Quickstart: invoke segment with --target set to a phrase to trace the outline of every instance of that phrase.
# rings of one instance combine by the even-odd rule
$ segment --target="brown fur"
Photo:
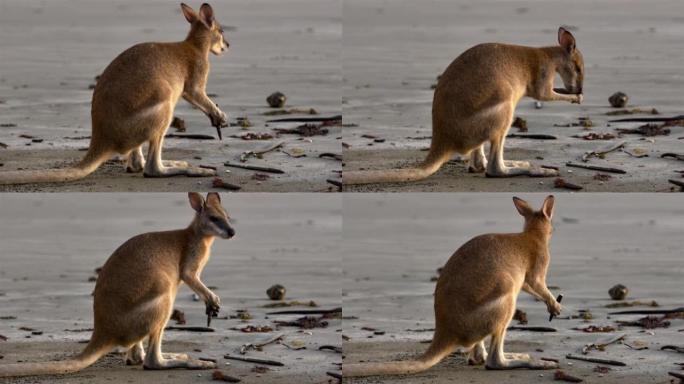
[[[455,154],[470,155],[469,171],[474,172],[484,172],[491,177],[504,177],[521,175],[538,176],[553,176],[558,173],[554,170],[536,167],[527,162],[503,160],[503,151],[505,138],[514,117],[515,107],[522,97],[527,96],[543,101],[561,100],[576,103],[581,103],[584,64],[582,56],[575,46],[575,38],[561,26],[559,30],[559,46],[538,48],[495,43],[481,44],[468,49],[451,63],[439,80],[434,94],[432,114],[433,137],[427,158],[417,168],[343,172],[343,183],[348,184],[359,184],[416,181],[426,178],[435,172]],[[557,93],[552,86],[556,72],[560,74],[566,89],[563,93]],[[485,143],[490,143],[489,161],[485,160],[484,147]]]
[[[229,46],[224,40],[220,24],[214,20],[213,11],[208,4],[203,4],[198,14],[185,4],[180,5],[191,27],[185,41],[172,43],[142,43],[128,49],[115,58],[103,72],[94,90],[91,109],[92,135],[88,152],[78,164],[71,168],[30,171],[12,171],[0,173],[0,184],[16,184],[71,181],[85,177],[115,154],[125,155],[128,159],[126,168],[128,172],[143,172],[146,177],[162,177],[178,175],[197,176],[212,176],[215,171],[189,166],[186,162],[174,161],[162,161],[161,154],[164,136],[173,118],[173,112],[178,100],[182,97],[208,115],[220,134],[220,126],[227,125],[227,117],[207,95],[205,90],[209,71],[209,52],[220,55]],[[149,144],[147,162],[143,157],[142,146],[145,142]]]
[[[128,240],[111,255],[100,272],[94,292],[94,330],[90,340],[84,351],[72,359],[63,361],[0,365],[0,377],[6,377],[70,373],[80,370],[92,364],[115,347],[128,348],[126,363],[131,364],[143,364],[146,369],[165,369],[174,368],[207,369],[215,367],[214,363],[191,359],[185,354],[161,354],[161,342],[164,329],[170,317],[179,285],[184,282],[209,305],[218,308],[221,300],[202,283],[200,275],[210,256],[210,249],[215,237],[231,238],[235,231],[229,226],[227,214],[221,205],[219,194],[209,193],[205,202],[201,195],[191,191],[189,198],[196,215],[190,225],[186,229],[141,234]],[[142,340],[149,338],[147,354],[143,352]]]
[[[514,314],[517,296],[522,289],[545,302],[550,313],[559,314],[561,308],[547,287],[545,280],[550,257],[548,246],[552,230],[551,218],[553,213],[554,197],[548,196],[540,211],[533,211],[524,200],[513,198],[516,207],[525,220],[524,230],[520,233],[508,234],[488,234],[475,237],[459,248],[444,266],[436,286],[434,298],[435,322],[436,326],[432,344],[422,356],[412,361],[348,364],[343,365],[343,377],[416,373],[426,370],[452,352],[459,346],[470,349],[469,363],[474,364],[486,363],[487,369],[509,369],[516,368],[547,369],[556,368],[556,363],[532,359],[529,355],[503,353],[503,344],[507,327]],[[485,352],[483,339],[491,335],[489,355]]]

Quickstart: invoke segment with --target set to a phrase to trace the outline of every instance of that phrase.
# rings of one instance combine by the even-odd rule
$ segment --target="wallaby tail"
[[[418,167],[401,169],[376,170],[343,172],[343,185],[349,185],[362,184],[381,183],[404,182],[415,181],[424,179],[435,173],[441,166],[451,158],[454,152],[447,150],[439,149],[431,147],[427,157]]]
[[[83,159],[76,165],[68,168],[58,169],[37,170],[15,171],[0,172],[0,185],[57,182],[64,182],[77,180],[85,177],[94,171],[112,155],[107,151],[96,150],[91,146]]]
[[[441,342],[434,338],[428,350],[419,358],[415,360],[369,363],[343,364],[343,377],[356,377],[382,375],[396,375],[418,373],[426,370],[433,366],[454,351],[456,346],[454,344]]]
[[[0,365],[0,377],[15,377],[39,375],[49,375],[73,373],[81,370],[89,366],[112,349],[112,345],[107,342],[103,342],[97,339],[94,334],[87,346],[80,354],[69,360],[58,361],[27,363],[23,363]]]

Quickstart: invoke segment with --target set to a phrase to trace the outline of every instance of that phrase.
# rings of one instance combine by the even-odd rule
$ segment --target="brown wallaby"
[[[417,168],[343,172],[343,183],[348,184],[359,184],[414,181],[426,178],[434,173],[455,154],[470,155],[469,172],[484,172],[491,177],[505,177],[522,175],[537,176],[554,176],[558,172],[552,169],[536,167],[525,161],[504,161],[503,154],[505,138],[513,120],[516,106],[522,97],[527,96],[543,101],[561,100],[581,104],[584,66],[582,53],[576,48],[574,36],[561,26],[558,32],[559,46],[538,48],[494,43],[480,44],[465,51],[450,64],[438,81],[433,100],[432,119],[432,139],[429,152],[425,160]],[[556,72],[561,76],[566,89],[553,89],[553,83]],[[485,158],[484,143],[490,143],[489,161]]]
[[[62,182],[80,179],[95,171],[101,164],[117,153],[127,156],[126,171],[131,172],[143,171],[146,177],[164,177],[177,175],[198,176],[212,176],[216,171],[191,166],[185,161],[162,161],[161,154],[165,133],[172,121],[174,108],[181,96],[207,115],[220,134],[220,127],[227,125],[227,116],[207,95],[205,90],[209,71],[209,52],[220,56],[228,47],[228,43],[224,40],[223,31],[210,5],[205,3],[197,14],[188,5],[180,4],[184,15],[191,27],[185,41],[170,43],[142,43],[129,48],[113,60],[101,75],[94,90],[91,109],[92,135],[88,151],[82,160],[72,168],[24,171],[0,172],[0,184],[19,184],[49,182]],[[142,146],[145,142],[149,144],[147,162],[143,158]]]
[[[431,345],[425,353],[416,360],[406,361],[374,363],[344,364],[342,373],[344,377],[417,373],[426,370],[436,364],[460,346],[470,349],[469,364],[486,364],[487,369],[511,369],[515,368],[548,369],[557,367],[557,363],[532,359],[528,354],[507,354],[502,351],[507,327],[514,314],[518,293],[522,290],[545,302],[550,313],[557,316],[562,308],[546,286],[546,275],[550,257],[548,246],[552,231],[552,219],[555,197],[549,196],[545,200],[540,211],[535,211],[524,201],[514,197],[514,204],[526,221],[522,233],[502,234],[485,234],[471,239],[457,250],[444,266],[437,282],[434,297],[435,331]],[[491,336],[488,355],[485,350],[484,339]]]
[[[217,313],[220,302],[219,297],[206,287],[200,279],[200,275],[210,256],[210,249],[216,236],[226,239],[233,237],[236,233],[229,224],[229,219],[217,193],[209,193],[205,201],[199,193],[189,192],[190,205],[196,212],[194,219],[186,229],[141,234],[130,239],[120,246],[109,258],[99,274],[94,292],[94,329],[89,343],[80,354],[69,360],[59,361],[0,365],[0,377],[6,377],[71,373],[85,368],[116,347],[127,348],[126,364],[143,364],[145,369],[168,369],[173,368],[206,369],[216,367],[212,362],[190,359],[186,354],[161,354],[162,335],[173,309],[173,304],[180,284],[184,282]],[[143,350],[142,340],[149,339],[146,355]]]

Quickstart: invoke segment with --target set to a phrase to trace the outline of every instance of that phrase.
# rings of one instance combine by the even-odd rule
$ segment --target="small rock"
[[[279,92],[275,92],[273,93],[267,97],[266,101],[267,101],[270,107],[275,108],[280,108],[284,107],[285,104],[287,99],[285,95],[283,93]]]
[[[618,284],[609,289],[609,293],[610,297],[614,300],[623,300],[627,297],[628,293],[628,288],[622,284]]]
[[[283,300],[285,296],[286,292],[286,291],[285,287],[279,284],[274,284],[276,285],[271,286],[266,292],[268,296],[271,300]]]
[[[617,108],[624,108],[627,104],[629,99],[627,95],[625,93],[621,92],[617,92],[615,93],[609,97],[609,101],[612,107]]]

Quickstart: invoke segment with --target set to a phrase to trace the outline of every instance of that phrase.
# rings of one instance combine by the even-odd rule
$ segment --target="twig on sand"
[[[330,158],[338,161],[342,161],[343,160],[342,155],[339,154],[326,152],[327,153],[322,153],[317,157],[322,158]]]
[[[580,383],[584,381],[580,378],[573,376],[570,375],[561,370],[557,370],[554,374],[554,380],[558,381],[562,381],[576,383]]]
[[[568,359],[577,360],[601,364],[620,366],[624,366],[628,365],[623,362],[615,360],[596,358],[581,356],[570,354],[566,355],[567,360]]]
[[[518,330],[522,331],[539,332],[557,332],[557,329],[549,327],[529,326],[530,327],[524,326],[512,326],[507,328],[509,329],[507,330]]]
[[[256,166],[251,165],[241,164],[232,163],[228,161],[227,160],[224,164],[225,166],[244,169],[264,172],[280,174],[286,173],[283,170],[275,168]]]
[[[240,190],[241,188],[240,186],[225,182],[219,177],[215,177],[212,182],[212,187],[216,188],[220,188],[233,191]]]
[[[285,142],[279,142],[275,144],[262,149],[256,150],[252,150],[243,152],[240,156],[240,161],[243,162],[247,161],[248,158],[253,156],[255,157],[259,157],[264,154],[275,150],[283,146]]]
[[[336,307],[338,308],[328,309],[300,310],[290,310],[270,312],[266,313],[269,315],[300,315],[321,314],[325,314],[342,313],[342,307]]]
[[[613,312],[608,313],[611,315],[634,315],[638,314],[642,315],[663,314],[670,314],[684,312],[684,307],[677,307],[679,308],[669,309],[643,310],[629,310]]]
[[[327,375],[337,379],[341,381],[343,377],[341,374],[333,372],[327,371],[329,372],[326,372]]]
[[[684,353],[684,347],[677,346],[673,345],[666,345],[662,347],[661,346],[661,350],[673,350],[676,352],[680,353]]]
[[[680,187],[680,191],[684,191],[684,182],[683,182],[676,180],[672,179],[668,179],[668,182],[675,185]]]
[[[252,343],[243,344],[240,349],[240,354],[245,354],[248,350],[253,349],[259,349],[265,346],[276,342],[282,340],[285,334],[279,333],[274,336],[264,340],[264,341]]]
[[[341,353],[343,352],[342,348],[338,346],[328,345],[323,345],[318,348],[320,350],[330,350],[337,353]]]
[[[184,327],[174,326],[170,326],[165,328],[165,330],[185,331],[190,332],[214,332],[216,331],[212,328],[206,327],[192,326]]]
[[[582,348],[581,353],[587,355],[592,349],[601,350],[607,346],[615,343],[622,340],[626,337],[626,334],[621,334],[609,338],[604,340],[595,342],[596,343],[587,344]]]
[[[582,156],[581,161],[586,162],[592,157],[602,157],[606,154],[615,151],[624,147],[626,142],[622,141],[617,143],[609,145],[603,148],[593,151],[585,152]]]
[[[184,139],[203,140],[215,140],[214,136],[199,134],[168,134],[164,136],[166,137],[164,138],[180,138]]]
[[[557,188],[561,188],[578,191],[576,190],[582,190],[583,188],[582,186],[571,183],[566,181],[562,178],[559,177],[554,180],[554,187]]]
[[[680,154],[668,152],[669,153],[665,153],[660,156],[662,158],[667,158],[669,157],[673,158],[677,160],[684,161],[684,154]]]
[[[274,360],[263,359],[250,357],[230,355],[231,354],[227,354],[223,356],[226,359],[242,361],[246,362],[276,366],[285,366],[282,362]]]
[[[586,169],[598,171],[608,172],[613,173],[626,174],[627,172],[621,169],[608,167],[597,166],[582,164],[575,163],[571,162],[566,162],[566,166]]]
[[[556,136],[544,134],[519,134],[515,133],[513,134],[509,134],[505,137],[510,138],[532,139],[541,140],[556,140],[557,138]]]
[[[241,379],[227,375],[222,372],[219,370],[215,370],[212,374],[212,379],[215,381],[220,381],[232,383],[236,383],[241,382]]]
[[[677,115],[679,116],[667,117],[661,117],[639,118],[626,118],[614,120],[610,120],[609,122],[663,122],[680,120],[684,120],[684,115]]]

